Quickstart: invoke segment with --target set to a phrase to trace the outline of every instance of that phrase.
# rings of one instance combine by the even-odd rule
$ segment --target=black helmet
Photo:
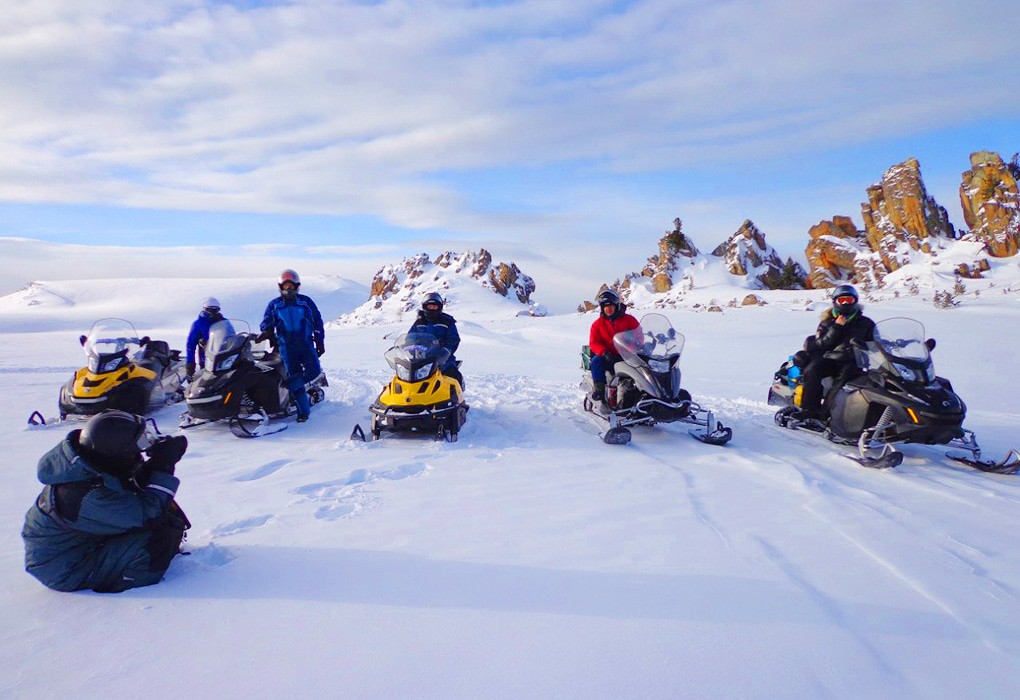
[[[444,306],[444,301],[441,295],[437,292],[431,292],[422,300],[421,308],[426,311],[432,311],[436,313],[441,313]],[[438,309],[429,309],[430,304],[433,306],[438,305]]]
[[[855,288],[851,285],[841,285],[833,289],[831,296],[832,303],[835,314],[843,316],[851,316],[859,309],[859,297]]]
[[[94,457],[100,463],[92,465],[107,471],[123,471],[129,469],[138,462],[141,454],[150,447],[152,441],[146,429],[147,424],[143,417],[120,410],[107,410],[90,418],[80,432],[79,443],[87,457]]]
[[[618,293],[611,289],[607,288],[598,295],[597,300],[600,311],[604,314],[604,308],[609,305],[613,305],[616,307],[613,313],[615,314],[619,312],[621,307],[621,301]]]
[[[301,283],[298,273],[292,269],[285,269],[279,274],[277,282],[282,296],[287,299],[292,298],[297,295],[297,291]],[[287,283],[293,284],[293,290],[285,290],[283,285]]]

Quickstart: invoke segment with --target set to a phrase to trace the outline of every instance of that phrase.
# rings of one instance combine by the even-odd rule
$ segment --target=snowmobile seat
[[[142,360],[162,370],[170,366],[171,362],[171,352],[167,341],[159,340],[149,340],[145,345],[142,356]]]

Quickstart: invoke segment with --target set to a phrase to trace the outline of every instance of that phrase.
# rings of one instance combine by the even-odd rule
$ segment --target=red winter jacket
[[[614,334],[634,329],[639,326],[639,321],[633,316],[625,312],[611,319],[601,315],[591,325],[589,345],[593,355],[601,355],[607,352],[618,354],[613,342]]]

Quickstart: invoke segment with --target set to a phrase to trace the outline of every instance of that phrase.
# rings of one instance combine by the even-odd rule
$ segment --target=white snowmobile
[[[580,387],[585,391],[583,409],[608,422],[609,428],[601,437],[606,444],[628,444],[632,436],[629,427],[637,425],[651,426],[657,423],[683,422],[698,427],[688,431],[691,436],[707,444],[722,445],[732,439],[732,430],[714,419],[714,415],[693,400],[690,393],[681,387],[681,373],[678,364],[685,340],[684,336],[676,331],[665,316],[652,313],[643,317],[638,328],[616,334],[613,339],[614,345],[622,360],[615,363],[607,382],[604,402],[595,400],[590,396],[594,386],[589,369],[590,347],[582,346],[582,367],[586,372]]]

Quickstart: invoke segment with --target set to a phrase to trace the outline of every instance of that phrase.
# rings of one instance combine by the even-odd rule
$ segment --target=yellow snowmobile
[[[451,442],[456,441],[460,428],[464,424],[469,406],[464,400],[461,385],[457,380],[442,374],[439,369],[450,355],[433,334],[416,331],[402,335],[384,356],[396,375],[383,389],[370,410],[372,414],[371,430],[372,440],[379,439],[383,431],[420,433]],[[359,425],[351,436],[365,439]]]
[[[186,372],[179,350],[171,350],[167,342],[139,336],[132,324],[122,319],[107,318],[96,321],[88,334],[79,338],[86,352],[87,365],[76,371],[70,380],[61,388],[58,401],[61,420],[70,415],[90,416],[108,409],[118,409],[141,415],[183,399],[183,384]]]

